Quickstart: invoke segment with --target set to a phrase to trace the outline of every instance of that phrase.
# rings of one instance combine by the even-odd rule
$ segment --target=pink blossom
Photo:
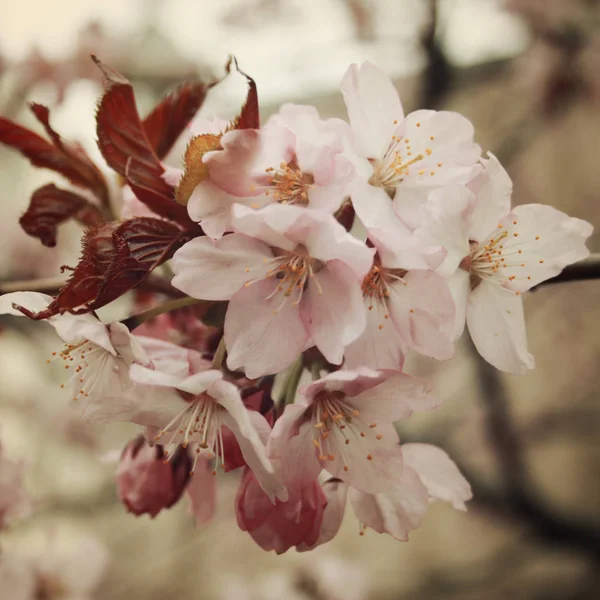
[[[264,417],[257,412],[246,410],[237,387],[223,378],[223,374],[216,370],[207,370],[185,374],[174,374],[156,369],[149,369],[135,363],[130,370],[131,377],[137,384],[160,389],[161,394],[136,394],[127,408],[128,418],[134,422],[157,430],[154,441],[165,446],[167,458],[171,458],[180,446],[193,445],[194,464],[201,459],[215,460],[214,475],[218,467],[224,464],[226,448],[223,442],[223,427],[228,428],[235,436],[247,465],[252,469],[265,492],[271,497],[286,498],[286,488],[276,479],[259,432],[269,432],[270,428]],[[118,406],[115,411],[118,416],[120,412]]]
[[[278,555],[286,552],[289,548],[303,544],[310,546],[315,545],[319,537],[323,515],[327,500],[317,480],[288,488],[289,496],[286,502],[277,501],[273,504],[261,488],[252,471],[246,468],[236,498],[236,514],[239,527],[248,532],[257,544],[267,551],[275,551]]]
[[[314,546],[306,545],[300,550],[308,550],[331,540],[337,533],[342,522],[348,495],[355,515],[361,524],[361,536],[368,527],[379,533],[386,533],[400,541],[407,541],[410,531],[419,527],[430,503],[439,500],[451,503],[453,507],[459,510],[466,510],[465,504],[472,496],[470,486],[453,462],[442,449],[427,444],[404,444],[401,449],[405,464],[400,476],[396,477],[391,486],[384,492],[372,493],[359,489],[337,479],[330,480],[324,483],[323,487],[328,503],[323,519],[321,531],[317,542]]]
[[[341,364],[344,348],[361,334],[365,324],[365,317],[360,282],[371,266],[373,251],[347,233],[333,217],[325,212],[275,204],[256,211],[238,204],[232,208],[232,221],[237,233],[225,236],[216,242],[206,238],[197,238],[189,242],[176,253],[173,260],[174,285],[193,297],[210,300],[230,300],[224,326],[229,368],[233,370],[243,367],[250,378],[281,371],[291,364],[304,349],[315,344],[331,364]]]
[[[52,353],[52,358],[47,362],[60,361],[69,375],[69,380],[60,387],[66,386],[73,400],[83,400],[82,410],[84,415],[93,413],[96,406],[107,398],[119,396],[133,387],[128,374],[129,365],[136,361],[142,364],[149,364],[149,358],[139,342],[124,325],[118,322],[104,324],[91,314],[77,315],[66,313],[47,319],[65,343],[64,349]],[[0,314],[22,315],[13,305],[18,305],[32,311],[39,311],[45,309],[53,298],[49,296],[34,292],[16,292],[0,296]]]
[[[454,351],[451,334],[455,319],[454,301],[444,278],[431,270],[422,268],[411,268],[411,264],[415,264],[413,256],[408,256],[406,244],[398,244],[399,235],[389,235],[383,229],[371,229],[369,233],[370,239],[377,250],[373,267],[363,280],[362,287],[367,324],[361,336],[345,349],[345,364],[348,369],[363,365],[376,369],[401,369],[406,354],[411,349],[427,356],[442,360],[452,358]],[[444,256],[434,250],[429,259],[437,266]],[[432,260],[436,254],[439,260]]]
[[[411,227],[417,226],[419,210],[430,190],[440,188],[452,182],[466,182],[471,175],[481,151],[473,141],[474,130],[470,122],[457,113],[443,111],[419,110],[405,116],[397,91],[385,73],[367,61],[360,66],[352,64],[341,81],[341,89],[348,112],[350,124],[349,136],[351,148],[347,156],[351,156],[358,174],[350,193],[358,216],[367,224],[378,211],[388,212],[392,198],[395,211]]]
[[[448,255],[437,271],[448,277],[457,309],[457,318],[454,334],[460,336],[466,320],[471,337],[480,354],[497,369],[522,375],[534,366],[534,359],[528,351],[521,293],[561,272],[564,267],[589,255],[585,242],[594,228],[585,221],[571,217],[549,206],[529,203],[510,210],[511,181],[494,156],[483,162],[485,168],[467,187],[451,185],[443,191],[433,191],[424,210],[422,226],[416,234],[443,244]]]
[[[321,209],[331,213],[339,208],[346,195],[348,182],[352,172],[351,164],[340,154],[343,148],[341,141],[335,130],[322,121],[314,107],[286,104],[259,130],[246,129],[229,131],[221,138],[222,150],[207,153],[203,159],[209,169],[209,179],[197,187],[188,204],[190,216],[200,223],[209,236],[218,238],[231,229],[231,208],[234,203],[241,203],[256,209],[275,202]]]
[[[179,500],[189,480],[192,463],[186,450],[182,448],[178,449],[169,461],[165,461],[163,448],[159,445],[152,446],[140,435],[129,443],[125,448],[119,462],[116,475],[117,489],[120,500],[124,503],[128,510],[136,515],[147,514],[154,518],[162,509],[169,508]]]
[[[332,475],[366,492],[381,492],[389,489],[402,471],[403,463],[398,436],[393,425],[395,421],[409,417],[412,412],[434,410],[440,403],[429,394],[430,388],[426,382],[402,373],[391,371],[376,371],[366,368],[360,368],[353,371],[339,371],[331,373],[300,390],[300,395],[296,403],[286,406],[283,414],[276,422],[269,441],[269,454],[289,479],[297,484],[314,481],[323,468]]]

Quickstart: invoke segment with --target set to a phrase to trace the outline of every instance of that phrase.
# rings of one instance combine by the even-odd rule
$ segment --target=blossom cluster
[[[121,221],[107,219],[102,201],[89,205],[86,223],[81,202],[51,223],[40,218],[40,196],[21,220],[26,232],[54,242],[58,223],[74,217],[88,225],[81,262],[56,298],[35,292],[18,292],[0,297],[0,312],[48,320],[66,345],[52,357],[69,373],[66,387],[88,422],[131,421],[145,430],[124,449],[117,472],[118,493],[130,512],[154,516],[187,494],[197,523],[207,523],[216,509],[216,472],[243,469],[235,506],[238,525],[266,550],[309,550],[335,537],[349,500],[360,526],[404,540],[421,522],[432,500],[443,500],[462,510],[471,496],[470,486],[444,451],[428,444],[401,443],[394,423],[418,412],[434,410],[441,404],[428,383],[402,371],[408,352],[448,361],[466,325],[480,356],[502,371],[523,375],[535,365],[527,348],[522,293],[559,273],[565,266],[586,257],[591,224],[539,203],[511,207],[512,181],[494,155],[483,156],[470,121],[454,112],[421,110],[405,115],[394,85],[380,69],[369,63],[350,66],[340,85],[349,120],[322,119],[314,107],[287,104],[260,126],[255,84],[248,76],[249,93],[239,118],[230,123],[217,118],[195,117],[179,133],[188,143],[183,170],[166,162],[164,147],[149,128],[166,119],[135,120],[137,113],[124,111],[129,130],[111,125],[111,102],[128,87],[125,79],[104,67],[108,90],[99,107],[99,145],[109,165],[124,177]],[[174,275],[170,284],[185,295],[124,322],[102,323],[93,311],[140,284],[151,270],[168,259]],[[105,191],[87,170],[84,188]],[[82,168],[75,175],[56,169],[81,187]]]

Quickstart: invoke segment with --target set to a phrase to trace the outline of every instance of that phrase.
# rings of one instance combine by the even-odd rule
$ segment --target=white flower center
[[[353,442],[360,445],[362,450],[369,461],[373,460],[373,455],[363,447],[362,440],[366,435],[362,429],[366,426],[360,419],[359,411],[350,406],[346,400],[346,396],[340,391],[327,392],[323,391],[316,395],[314,400],[313,417],[314,422],[313,443],[319,451],[319,460],[323,462],[336,460],[335,448],[339,450],[345,472],[349,470],[344,454],[343,447]],[[372,422],[368,427],[374,429],[378,425]],[[384,437],[377,434],[376,439],[380,440]]]
[[[198,459],[204,450],[207,459],[216,459],[213,474],[214,476],[218,467],[224,468],[224,448],[220,413],[223,409],[213,398],[204,393],[194,397],[154,438],[155,442],[160,443],[165,448],[165,461],[170,460],[181,445],[185,450],[190,443],[196,443],[195,456],[192,470],[193,474]],[[169,433],[171,434],[169,441],[165,443],[161,440]]]

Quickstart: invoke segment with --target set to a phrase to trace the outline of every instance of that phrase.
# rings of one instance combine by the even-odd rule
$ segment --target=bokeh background
[[[136,430],[124,425],[91,428],[82,423],[59,389],[60,374],[44,361],[59,343],[47,326],[4,317],[0,322],[0,437],[7,454],[26,463],[26,486],[33,500],[32,513],[1,536],[2,556],[62,552],[76,569],[103,571],[94,598],[101,600],[284,600],[501,599],[563,600],[600,598],[600,453],[599,448],[600,284],[590,281],[545,286],[525,297],[530,348],[538,368],[523,378],[501,375],[481,362],[464,339],[453,361],[410,360],[407,371],[431,378],[446,405],[433,415],[418,415],[402,425],[402,439],[435,443],[448,450],[472,483],[475,495],[464,515],[443,504],[433,506],[422,527],[404,544],[368,531],[363,538],[350,510],[337,539],[309,554],[267,555],[236,527],[232,506],[237,482],[235,473],[220,479],[218,517],[204,529],[194,527],[184,502],[152,519],[129,516],[115,498],[112,458]],[[101,89],[99,74],[89,58],[91,52],[133,80],[142,114],[179,80],[219,74],[230,52],[257,82],[263,119],[284,102],[315,103],[323,117],[346,116],[337,84],[350,63],[371,60],[393,76],[407,112],[416,108],[458,110],[474,123],[479,144],[498,155],[514,180],[514,204],[544,202],[597,225],[600,221],[600,5],[596,0],[61,0],[0,0],[0,114],[34,127],[25,104],[34,100],[52,107],[53,125],[63,136],[80,141],[95,158],[94,111]],[[52,179],[52,173],[36,171],[14,153],[0,147],[0,285],[5,292],[23,280],[58,276],[60,265],[76,262],[80,232],[75,225],[61,228],[58,247],[50,251],[23,233],[16,223],[33,190]],[[98,568],[98,553],[82,551],[91,538],[108,551],[108,567]],[[240,104],[234,93],[209,106],[227,114]],[[109,311],[120,318],[130,309],[127,298]],[[591,251],[600,251],[600,235],[596,232],[590,242]]]

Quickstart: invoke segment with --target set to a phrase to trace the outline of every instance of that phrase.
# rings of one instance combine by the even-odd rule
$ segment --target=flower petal
[[[478,351],[485,360],[500,370],[515,374],[524,375],[528,369],[533,369],[535,365],[534,358],[527,350],[527,342],[522,301],[521,297],[492,282],[482,281],[469,296],[467,308],[467,323],[471,337]]]
[[[172,264],[175,275],[172,281],[173,285],[193,297],[208,300],[229,300],[249,280],[264,275],[269,269],[267,263],[273,256],[269,248],[261,242],[246,236],[233,234],[225,236],[216,241],[203,237],[193,239],[174,254]]]
[[[385,150],[391,139],[396,123],[403,119],[403,110],[397,91],[389,78],[385,73],[370,62],[365,62],[359,68],[355,63],[349,67],[341,82],[341,90],[348,113],[349,119],[356,141],[356,148],[364,158],[379,158]]]
[[[266,279],[243,288],[230,301],[225,320],[224,335],[228,352],[227,365],[233,370],[243,367],[248,377],[253,378],[282,371],[292,363],[305,348],[308,337],[305,327],[300,317],[299,308],[289,299],[283,304],[281,294],[272,295],[276,282]]]
[[[301,304],[302,316],[309,334],[313,341],[328,361],[334,364],[340,364],[343,358],[344,348],[358,338],[364,329],[366,321],[361,289],[355,274],[346,264],[338,260],[330,262],[310,280]]]
[[[465,502],[472,498],[471,487],[455,464],[443,450],[430,444],[411,443],[402,445],[402,449],[406,466],[414,469],[427,489],[430,497],[451,503],[454,508],[466,511]]]
[[[419,527],[428,507],[428,492],[415,471],[405,466],[398,482],[387,492],[375,494],[369,494],[353,488],[350,489],[350,499],[356,518],[363,524],[379,533],[386,533],[400,541],[408,541],[409,532]]]

